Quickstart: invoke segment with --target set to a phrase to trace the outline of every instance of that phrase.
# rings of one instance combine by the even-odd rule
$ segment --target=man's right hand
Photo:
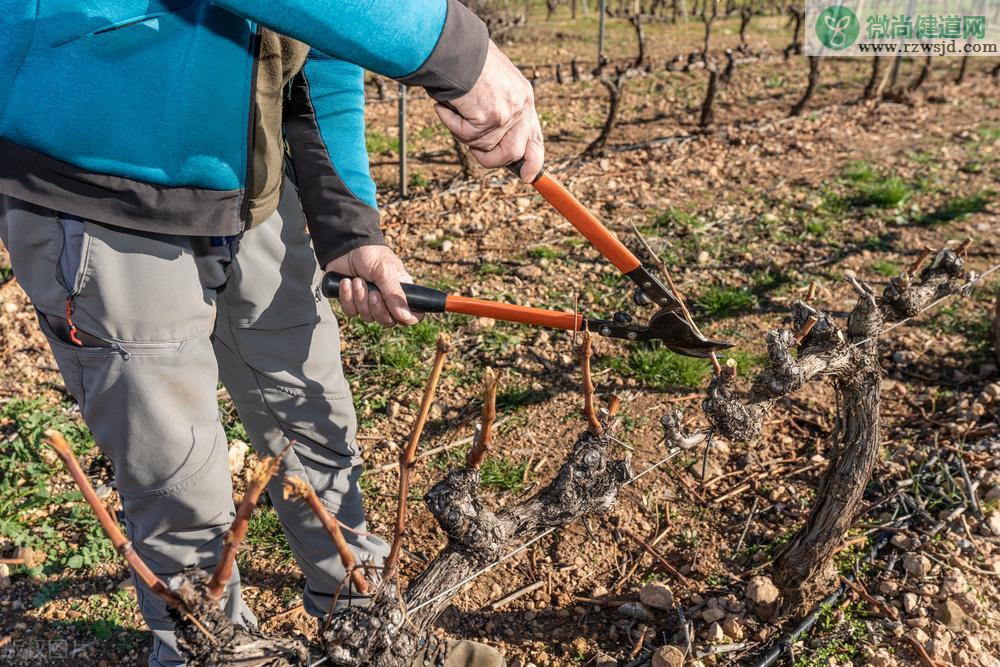
[[[485,167],[503,167],[524,157],[520,176],[524,182],[531,182],[543,168],[544,150],[542,133],[535,107],[532,85],[491,40],[483,69],[473,88],[466,94],[450,102],[458,113],[440,104],[435,107],[440,119],[458,139],[469,146],[474,157]]]

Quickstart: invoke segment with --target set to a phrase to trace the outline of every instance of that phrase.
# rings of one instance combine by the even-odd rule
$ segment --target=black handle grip
[[[518,178],[521,179],[521,171],[525,161],[523,157],[522,158],[505,166],[509,171]],[[533,179],[532,177],[531,183],[533,183],[539,179],[544,173],[544,166]]]
[[[413,311],[426,313],[445,312],[447,294],[439,290],[418,285],[402,283],[402,288],[407,300],[408,307]],[[352,279],[352,277],[334,272],[329,272],[324,275],[321,286],[323,295],[328,298],[339,298],[339,284],[344,279]],[[378,292],[379,288],[374,283],[366,282],[368,290]]]

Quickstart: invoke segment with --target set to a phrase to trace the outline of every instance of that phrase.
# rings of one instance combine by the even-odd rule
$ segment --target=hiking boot
[[[443,659],[432,651],[430,656],[426,648],[422,649],[411,663],[411,667],[506,667],[506,662],[502,655],[495,649],[483,643],[467,640],[449,640]]]

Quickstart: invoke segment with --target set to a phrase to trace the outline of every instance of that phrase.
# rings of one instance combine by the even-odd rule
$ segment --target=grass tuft
[[[756,304],[756,299],[750,291],[745,288],[720,285],[710,287],[697,297],[694,302],[702,314],[708,317],[722,317],[737,314],[751,310]]]
[[[681,356],[659,346],[651,348],[638,348],[631,350],[627,357],[615,357],[610,360],[610,365],[616,373],[630,377],[651,388],[663,390],[680,387],[695,388],[702,386],[711,374],[710,361]]]
[[[271,507],[258,507],[248,522],[246,543],[260,549],[272,550],[283,561],[291,560],[292,554],[276,511]]]
[[[924,225],[937,225],[964,219],[971,214],[985,211],[994,193],[990,191],[983,191],[975,194],[949,199],[937,209],[920,217],[917,222]]]

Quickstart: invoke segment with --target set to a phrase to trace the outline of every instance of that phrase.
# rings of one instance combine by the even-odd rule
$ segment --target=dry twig
[[[467,467],[478,469],[490,447],[493,437],[493,428],[496,417],[497,376],[491,368],[486,368],[484,374],[483,406],[482,407],[479,428],[466,460]]]
[[[345,538],[339,522],[335,517],[331,516],[322,504],[314,489],[307,481],[297,477],[289,476],[285,478],[284,493],[286,498],[295,497],[304,500],[316,515],[326,531],[333,541],[345,570],[349,575],[354,588],[364,596],[368,593],[369,587],[361,568],[356,567],[356,560]]]
[[[231,578],[236,555],[240,545],[246,536],[249,520],[260,497],[271,478],[277,471],[281,461],[294,442],[290,440],[276,457],[264,457],[254,468],[246,490],[238,508],[234,519],[223,539],[223,546],[219,561],[207,586],[209,596],[217,600],[221,598]]]
[[[393,576],[396,572],[402,548],[402,542],[405,535],[407,515],[407,501],[409,493],[410,475],[416,456],[417,447],[427,419],[450,346],[447,336],[443,333],[438,336],[432,368],[424,393],[416,420],[415,420],[407,447],[400,454],[399,495],[395,528],[390,553],[384,564],[384,575],[387,579]]]

